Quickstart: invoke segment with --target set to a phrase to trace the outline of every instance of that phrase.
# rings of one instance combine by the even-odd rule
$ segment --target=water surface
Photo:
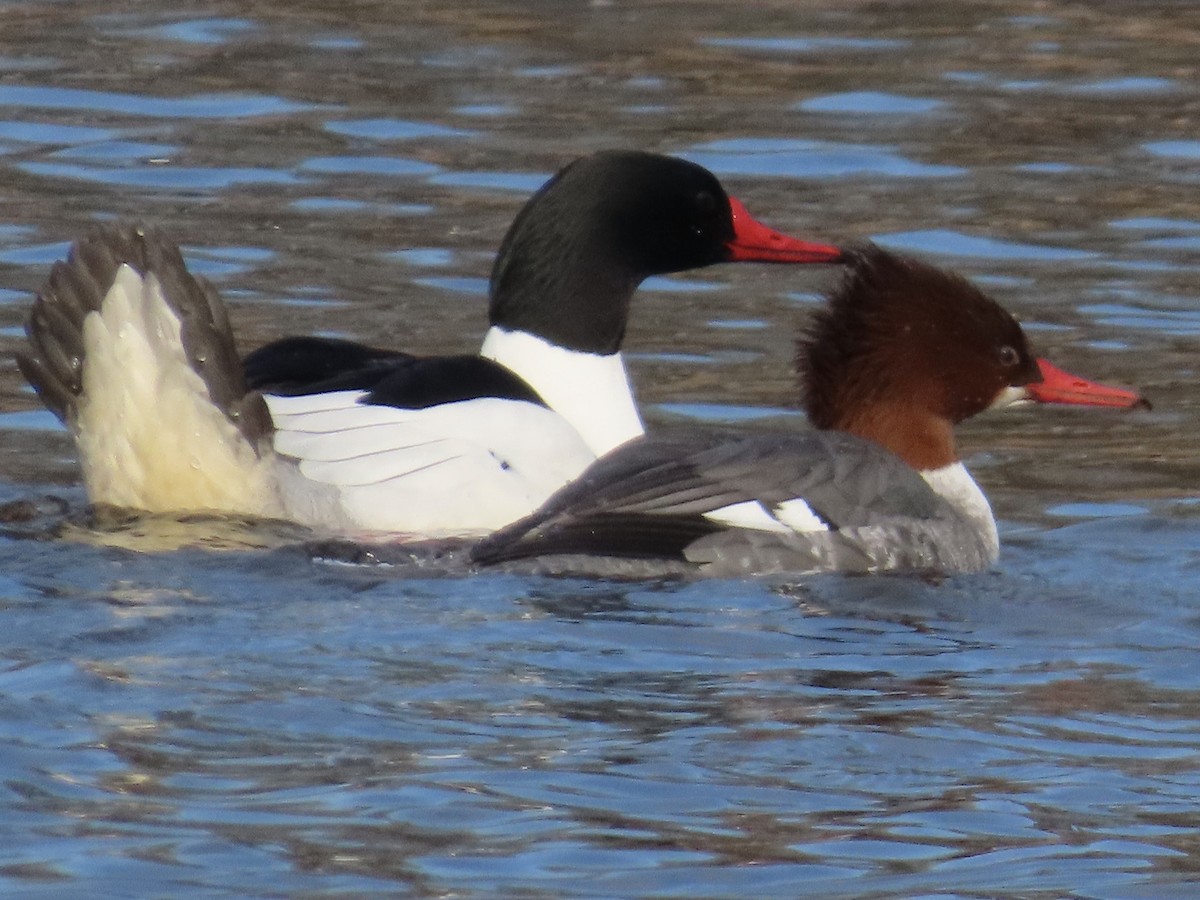
[[[1199,875],[1200,733],[1200,528],[1196,343],[1200,334],[1195,50],[1200,14],[1191,4],[943,3],[426,3],[62,4],[32,0],[0,11],[0,520],[0,883],[15,896],[452,894],[458,896],[1190,896]],[[612,582],[494,574],[450,578],[436,567],[384,566],[284,525],[88,514],[69,439],[21,382],[12,360],[30,294],[89,224],[117,217],[151,222],[178,238],[191,265],[220,286],[245,349],[290,333],[323,333],[431,352],[464,352],[479,343],[491,254],[525,196],[574,155],[616,145],[672,152],[710,165],[764,222],[817,239],[877,242],[964,271],[1023,319],[1040,353],[1093,377],[1140,386],[1154,411],[1010,410],[965,425],[961,450],[998,510],[1005,552],[994,571],[966,578]],[[709,422],[746,428],[801,428],[790,369],[793,335],[835,273],[742,265],[653,280],[637,299],[627,345],[640,399],[654,428]]]

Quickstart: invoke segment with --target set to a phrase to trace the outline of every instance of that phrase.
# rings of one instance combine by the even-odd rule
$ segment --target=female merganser
[[[382,531],[422,537],[479,536],[528,514],[600,455],[643,432],[620,352],[633,292],[646,277],[724,262],[838,263],[841,249],[791,238],[757,223],[700,165],[642,152],[604,152],[577,160],[556,174],[521,210],[501,244],[490,282],[490,326],[479,355],[423,358],[320,337],[288,338],[261,348],[239,362],[225,306],[211,285],[188,272],[177,248],[157,234],[130,227],[104,226],[58,263],[34,304],[27,328],[32,350],[19,356],[20,370],[75,437],[90,501],[151,511],[203,510],[280,517],[339,532]]]
[[[484,564],[542,556],[560,557],[558,571],[588,569],[590,561],[569,555],[683,562],[710,575],[787,573],[909,571],[964,572],[982,570],[996,561],[999,549],[996,525],[986,498],[956,455],[952,427],[975,413],[1024,401],[1129,407],[1142,402],[1135,394],[1078,379],[1031,355],[1020,326],[1003,308],[958,276],[871,246],[847,253],[848,272],[799,343],[797,360],[805,408],[816,431],[741,437],[695,435],[637,439],[599,461],[532,516],[483,540],[472,550],[473,559]]]

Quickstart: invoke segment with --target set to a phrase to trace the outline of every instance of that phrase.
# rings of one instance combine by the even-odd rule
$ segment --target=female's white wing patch
[[[729,505],[705,514],[705,518],[735,527],[755,530],[779,532],[795,532],[828,531],[830,527],[814,513],[807,502],[798,497],[779,504],[770,511],[759,501],[747,501]]]

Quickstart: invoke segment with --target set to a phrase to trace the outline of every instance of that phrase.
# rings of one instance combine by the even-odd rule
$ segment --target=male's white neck
[[[621,353],[601,355],[569,350],[528,333],[491,326],[486,335],[479,354],[506,367],[525,380],[541,396],[548,406],[569,422],[579,432],[591,450],[600,456],[645,432],[636,407]]]

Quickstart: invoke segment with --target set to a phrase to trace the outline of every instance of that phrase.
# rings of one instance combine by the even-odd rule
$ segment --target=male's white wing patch
[[[336,489],[347,523],[359,528],[430,535],[484,534],[529,513],[595,459],[579,434],[557,414],[539,405],[510,399],[481,398],[414,410],[360,403],[363,392],[347,391],[320,398],[265,396],[276,427],[274,446],[277,453],[294,460],[304,480]],[[309,501],[298,499],[295,506],[302,510]]]

